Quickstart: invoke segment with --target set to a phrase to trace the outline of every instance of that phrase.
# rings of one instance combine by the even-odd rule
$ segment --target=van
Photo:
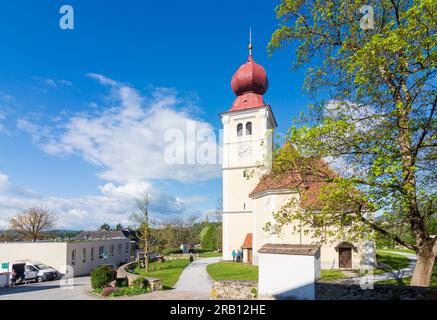
[[[41,282],[58,279],[60,276],[59,272],[55,269],[44,264],[39,262],[32,262],[22,261],[20,262],[16,262],[10,265],[10,271],[12,276],[11,281],[12,285],[22,282],[33,281]]]

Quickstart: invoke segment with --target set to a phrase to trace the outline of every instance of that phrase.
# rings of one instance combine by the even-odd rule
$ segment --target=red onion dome
[[[265,69],[260,65],[254,62],[252,55],[249,55],[248,61],[239,68],[233,77],[231,83],[232,88],[236,95],[239,96],[247,92],[251,92],[256,93],[262,95],[268,90],[268,81]]]
[[[247,62],[240,67],[232,78],[231,86],[237,97],[233,104],[231,111],[260,107],[265,105],[262,95],[265,94],[268,89],[268,81],[265,69],[260,65],[254,62],[251,53],[247,61]]]

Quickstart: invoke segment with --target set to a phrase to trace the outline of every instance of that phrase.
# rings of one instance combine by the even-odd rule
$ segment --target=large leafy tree
[[[428,286],[437,252],[437,237],[432,236],[430,223],[435,217],[436,183],[436,125],[435,121],[436,95],[435,84],[436,62],[436,20],[433,16],[437,8],[436,0],[366,0],[282,0],[276,10],[280,25],[273,35],[269,47],[270,52],[281,47],[296,45],[296,57],[294,67],[307,67],[305,88],[311,95],[320,97],[307,113],[298,118],[286,137],[289,147],[278,150],[273,171],[296,170],[311,172],[310,177],[324,183],[319,197],[318,206],[304,212],[291,210],[286,206],[276,214],[276,230],[294,219],[304,220],[304,225],[323,226],[314,232],[320,236],[323,230],[333,235],[352,237],[372,232],[377,232],[417,252],[417,261],[411,285]],[[335,175],[318,162],[318,158],[327,161],[340,173]],[[370,5],[375,17],[363,17],[362,5]],[[316,222],[307,211],[317,212]],[[401,233],[395,226],[402,224]],[[344,223],[346,215],[349,223]]]

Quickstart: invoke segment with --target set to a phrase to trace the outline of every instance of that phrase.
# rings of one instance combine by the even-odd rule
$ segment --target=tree
[[[421,199],[436,200],[436,125],[434,116],[437,102],[435,87],[436,59],[436,20],[433,15],[437,8],[437,2],[430,0],[397,1],[389,0],[367,1],[374,11],[374,19],[358,20],[363,1],[336,0],[332,1],[318,0],[282,0],[276,11],[281,24],[272,36],[269,46],[270,53],[293,42],[297,44],[295,68],[307,66],[305,87],[312,96],[323,92],[326,96],[310,107],[311,111],[297,118],[286,137],[288,148],[276,152],[274,170],[305,170],[326,183],[319,197],[323,202],[322,210],[318,209],[317,219],[322,227],[316,232],[320,235],[323,230],[340,235],[359,235],[375,231],[416,252],[417,261],[410,285],[428,286],[437,252],[437,237],[431,237],[429,222],[436,209],[429,210],[421,204]],[[276,229],[292,220],[300,219],[310,226],[314,218],[300,210],[292,214],[285,208],[277,217]],[[340,175],[332,175],[321,165],[315,165],[322,158],[338,171]],[[346,214],[354,218],[353,227],[343,227],[341,221]],[[384,216],[386,224],[379,224],[374,218],[379,215]],[[400,232],[394,226],[400,223],[407,229]]]
[[[118,223],[115,228],[115,231],[121,231],[123,228],[123,226],[119,223]]]
[[[151,235],[149,221],[149,210],[150,198],[147,193],[142,199],[135,200],[137,211],[139,212],[135,212],[132,216],[133,219],[140,224],[138,235],[141,240],[142,240],[143,244],[144,253],[145,259],[145,271],[149,273],[149,260],[150,250],[153,245],[157,242],[157,239]],[[138,265],[140,268],[140,261],[138,261]]]
[[[18,214],[14,216],[10,219],[10,223],[11,229],[22,234],[26,236],[30,236],[34,243],[35,242],[42,237],[45,232],[52,230],[55,225],[57,219],[55,215],[49,212],[46,208],[42,207],[33,207],[24,212]]]
[[[99,231],[111,231],[111,226],[109,224],[105,223],[103,224],[99,227]]]
[[[207,224],[202,230],[200,234],[200,242],[202,249],[204,249],[211,250],[216,249],[216,230],[215,226],[211,224]]]

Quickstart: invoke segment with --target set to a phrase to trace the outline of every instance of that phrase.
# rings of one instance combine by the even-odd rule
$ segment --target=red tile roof
[[[246,236],[246,237],[242,246],[243,249],[252,249],[253,247],[253,235],[252,233],[248,233]]]
[[[251,197],[266,191],[292,189],[298,189],[301,193],[300,204],[302,208],[315,207],[322,205],[318,200],[322,187],[330,184],[327,181],[337,175],[326,163],[320,160],[308,160],[308,169],[300,171],[293,170],[277,173],[271,173],[264,176],[250,194]]]

